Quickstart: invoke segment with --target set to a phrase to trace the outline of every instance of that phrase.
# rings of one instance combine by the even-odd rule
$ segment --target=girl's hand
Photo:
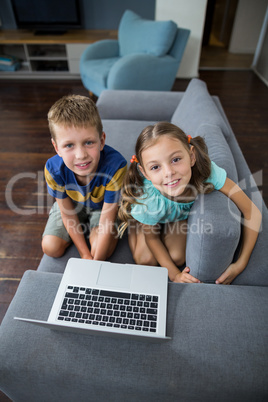
[[[179,283],[200,283],[200,281],[188,273],[190,272],[190,267],[185,267],[183,271],[177,273],[174,280],[172,281]]]
[[[238,268],[236,263],[234,263],[230,265],[223,273],[215,282],[217,284],[219,284],[230,285],[233,280],[237,277],[239,273],[243,271],[243,269],[240,269]]]

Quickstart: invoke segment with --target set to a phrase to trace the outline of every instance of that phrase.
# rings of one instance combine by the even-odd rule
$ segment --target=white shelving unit
[[[0,54],[8,55],[17,57],[21,63],[21,69],[14,71],[0,71],[0,78],[8,76],[14,78],[40,78],[40,75],[45,76],[47,78],[61,78],[73,78],[73,75],[79,75],[79,63],[80,57],[83,51],[88,45],[78,44],[28,44],[23,44],[21,45],[0,45]]]
[[[74,78],[79,77],[79,63],[82,52],[87,48],[89,44],[99,40],[108,38],[113,39],[117,37],[117,31],[74,31],[60,36],[36,36],[32,32],[16,31],[0,31],[0,55],[14,56],[20,60],[20,68],[15,71],[0,71],[0,78],[28,78],[32,79],[37,78],[59,79]]]

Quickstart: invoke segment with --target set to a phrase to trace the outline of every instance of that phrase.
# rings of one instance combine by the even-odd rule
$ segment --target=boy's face
[[[75,173],[76,178],[81,185],[86,185],[91,180],[90,176],[96,172],[100,158],[100,152],[103,148],[105,144],[105,133],[102,133],[101,139],[95,127],[90,126],[85,128],[81,127],[66,127],[59,125],[55,125],[56,141],[52,140],[53,146],[58,154],[63,160],[66,166]]]

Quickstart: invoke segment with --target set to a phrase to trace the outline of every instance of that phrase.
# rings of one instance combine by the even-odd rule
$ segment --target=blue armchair
[[[105,89],[124,89],[169,91],[172,87],[190,34],[190,30],[176,27],[178,26],[172,21],[153,21],[143,19],[132,11],[128,10],[123,14],[119,25],[118,36],[118,40],[102,40],[89,45],[82,55],[80,61],[80,72],[83,85],[91,92],[98,96]]]

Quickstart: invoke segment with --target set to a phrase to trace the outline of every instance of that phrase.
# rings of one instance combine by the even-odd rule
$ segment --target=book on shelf
[[[0,72],[3,71],[15,71],[20,69],[21,65],[21,64],[18,58],[13,56],[1,55],[0,53]]]
[[[0,64],[4,65],[8,65],[9,66],[13,64],[18,62],[18,59],[15,57],[14,56],[0,55]]]

